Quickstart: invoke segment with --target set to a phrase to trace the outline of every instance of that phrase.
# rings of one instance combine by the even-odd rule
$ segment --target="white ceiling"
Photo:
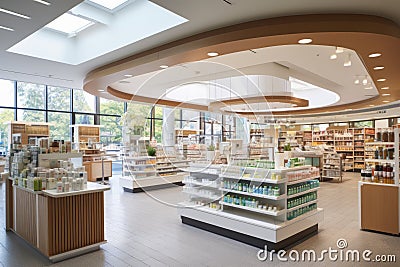
[[[31,0],[16,1],[12,0],[1,0],[0,7],[12,10],[33,17],[28,20],[0,13],[0,25],[16,29],[14,32],[0,30],[0,78],[21,80],[58,86],[81,88],[83,80],[87,73],[96,68],[114,61],[187,36],[225,26],[253,20],[280,16],[317,13],[352,13],[376,15],[391,19],[400,25],[400,10],[398,6],[398,0],[326,0],[322,1],[308,0],[293,0],[277,1],[255,0],[229,0],[233,5],[228,4],[222,0],[153,0],[153,2],[189,20],[187,23],[126,46],[98,57],[76,66],[7,52],[10,47],[32,34],[57,17],[79,4],[82,0],[72,0],[66,1],[48,0],[52,6],[45,6]]]

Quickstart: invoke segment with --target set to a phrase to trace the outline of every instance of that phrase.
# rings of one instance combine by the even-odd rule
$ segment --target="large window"
[[[41,85],[37,84],[22,82],[17,82],[17,106],[20,108],[45,109],[45,85]]]
[[[55,87],[51,87],[49,86],[47,91],[48,97],[47,96],[48,102],[48,108],[49,110],[60,111],[70,111],[71,91],[70,89]]]
[[[84,124],[93,125],[94,123],[94,115],[86,114],[75,114],[75,124]]]
[[[17,115],[18,121],[31,122],[45,122],[45,111],[37,110],[30,110],[18,109],[17,111]]]
[[[69,125],[71,124],[71,114],[69,113],[49,112],[48,115],[48,122],[50,122],[51,123],[50,130],[51,137],[55,139],[67,140],[71,140],[70,135],[70,129]]]
[[[0,106],[5,107],[13,107],[15,104],[14,95],[15,97],[15,91],[14,86],[15,82],[7,80],[1,80],[0,78],[0,96],[1,94],[0,101]]]
[[[111,144],[118,144],[122,143],[122,127],[120,124],[121,118],[116,116],[101,116],[100,119],[100,123],[103,127],[100,128],[101,132],[101,140],[103,144],[107,146]]]
[[[101,114],[116,115],[123,115],[124,111],[124,103],[122,102],[115,101],[102,98],[100,98],[100,112]]]
[[[78,112],[96,113],[95,112],[95,96],[91,95],[83,90],[75,89],[73,91],[73,111]]]
[[[5,153],[6,149],[8,146],[8,125],[4,123],[15,120],[14,119],[14,110],[12,109],[0,108],[0,151],[3,155]]]
[[[354,128],[360,128],[369,127],[373,127],[373,121],[360,121],[358,122],[354,122]]]

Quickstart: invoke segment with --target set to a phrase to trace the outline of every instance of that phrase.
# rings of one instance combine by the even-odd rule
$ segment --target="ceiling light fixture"
[[[336,49],[335,53],[338,54],[343,53],[344,52],[344,48],[340,47],[337,46]]]
[[[371,86],[367,87],[364,88],[367,90],[373,89],[373,87]]]
[[[360,85],[360,81],[358,76],[356,76],[356,81],[355,79],[354,84],[358,85],[359,83]]]
[[[97,90],[100,92],[104,92],[106,90],[100,89]]]
[[[94,24],[95,23],[84,18],[79,17],[69,13],[65,13],[60,16],[45,26],[47,28],[68,34],[72,36]]]
[[[368,106],[373,107],[376,106],[372,104]]]
[[[391,101],[385,100],[382,102],[387,103]]]
[[[91,2],[106,8],[110,10],[112,10],[120,6],[128,1],[129,0],[89,0],[89,2]]]
[[[384,69],[384,66],[377,66],[372,69],[376,70],[380,70]]]
[[[0,30],[1,29],[9,31],[14,31],[14,29],[3,26],[0,26]]]
[[[386,94],[382,94],[382,96],[390,96],[390,94],[388,93],[384,93]]]
[[[366,75],[362,81],[362,83],[364,86],[368,84],[368,80]]]
[[[384,90],[388,90],[390,88],[388,87],[383,87],[380,89]]]
[[[206,54],[209,56],[212,57],[218,56],[220,54],[216,52],[210,52]]]
[[[351,60],[351,56],[352,55],[348,54],[347,59],[344,63],[343,66],[346,67],[350,67],[352,64]]]
[[[48,6],[52,4],[46,1],[40,0],[32,0],[34,1],[41,4]]]
[[[128,77],[133,77],[133,75],[129,74],[125,74],[124,76],[130,78]]]
[[[337,59],[337,54],[332,54],[330,57],[331,60],[333,60]]]
[[[312,39],[308,38],[303,38],[305,39],[301,39],[297,42],[300,44],[308,44],[312,42]]]
[[[6,9],[0,8],[0,12],[1,12],[11,15],[26,19],[31,19],[31,17],[15,12],[11,11]]]
[[[379,82],[383,82],[387,80],[385,78],[381,78],[376,80]]]
[[[369,54],[369,57],[372,58],[380,57],[381,55],[381,53],[378,53],[377,52]]]
[[[160,65],[160,68],[165,69],[169,67],[168,65]]]

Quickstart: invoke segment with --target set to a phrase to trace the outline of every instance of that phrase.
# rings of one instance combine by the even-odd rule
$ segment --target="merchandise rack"
[[[400,137],[399,128],[394,128],[394,142],[372,142],[366,143],[367,146],[371,146],[394,147],[394,159],[366,159],[365,164],[386,163],[391,163],[394,167],[394,177],[393,175],[394,184],[379,183],[364,181],[359,181],[358,185],[359,199],[359,227],[363,230],[369,230],[397,235],[400,234],[400,207],[399,170],[400,150],[399,145]]]
[[[340,180],[341,183],[342,181],[342,169],[343,165],[341,156],[340,154],[332,153],[324,153],[324,160],[322,172],[322,179],[336,179]]]
[[[320,171],[310,166],[304,166],[287,169],[271,170],[262,168],[231,166],[224,165],[218,169],[217,165],[211,165],[209,169],[191,165],[192,171],[184,183],[194,189],[183,191],[189,195],[189,201],[183,203],[179,209],[182,222],[217,234],[232,238],[263,249],[266,244],[269,249],[279,249],[304,239],[318,232],[318,224],[323,220],[323,210],[317,207],[317,192],[319,188],[316,181],[310,181],[318,178]],[[296,177],[295,173],[301,173],[304,175]],[[276,195],[269,195],[271,189]],[[291,195],[286,194],[290,188]],[[289,201],[292,206],[288,208]]]

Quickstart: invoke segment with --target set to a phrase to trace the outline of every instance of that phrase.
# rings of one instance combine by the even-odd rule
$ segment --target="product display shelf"
[[[322,179],[338,179],[341,183],[343,177],[342,172],[344,165],[342,161],[342,158],[340,154],[332,153],[325,153],[324,156],[324,163],[322,173]]]
[[[367,128],[353,128],[354,142],[354,169],[360,170],[365,168],[366,150],[365,142],[366,143],[372,141],[374,141],[375,135],[375,129],[373,128],[369,128],[365,127]]]
[[[221,198],[217,204],[211,204],[215,208],[203,207],[197,207],[193,205],[200,202],[189,202],[192,206],[188,207],[183,204],[179,209],[182,222],[211,232],[235,239],[254,246],[262,248],[267,244],[269,249],[278,249],[293,243],[303,240],[311,235],[316,234],[318,230],[318,225],[323,219],[323,210],[316,207],[317,199],[312,199],[310,194],[317,193],[319,186],[313,178],[319,176],[319,170],[310,166],[304,166],[274,170],[223,165],[218,176],[212,175],[216,172],[211,171],[210,179],[220,179]],[[300,204],[287,210],[288,200],[293,201],[298,200]],[[257,173],[262,173],[263,170],[265,177],[256,178],[250,177]],[[287,195],[289,186],[290,190],[299,189],[291,196]],[[200,182],[196,182],[202,189],[206,189]],[[273,190],[275,196],[269,195],[269,190]],[[203,175],[210,175],[209,171]],[[189,184],[194,182],[188,180]],[[249,177],[242,177],[247,174]]]
[[[134,193],[139,192],[167,187],[174,185],[182,185],[182,180],[186,174],[185,169],[181,169],[173,165],[172,161],[157,161],[157,157],[143,156],[136,157],[125,157],[124,162],[124,170],[123,175],[120,179],[120,183],[125,191]],[[187,162],[182,160],[174,160],[181,164]],[[182,167],[187,165],[179,165]]]
[[[399,177],[400,168],[399,167],[400,154],[399,149],[400,137],[399,128],[394,128],[394,142],[371,142],[365,145],[379,147],[383,149],[389,147],[394,148],[393,160],[379,159],[367,159],[366,164],[369,169],[362,171],[362,178],[359,182],[358,186],[359,198],[359,225],[361,230],[369,230],[398,235],[400,234],[400,200]],[[382,164],[387,164],[389,167],[384,167],[382,172]],[[379,150],[376,156],[380,157],[381,153]],[[369,165],[372,165],[373,171]]]

